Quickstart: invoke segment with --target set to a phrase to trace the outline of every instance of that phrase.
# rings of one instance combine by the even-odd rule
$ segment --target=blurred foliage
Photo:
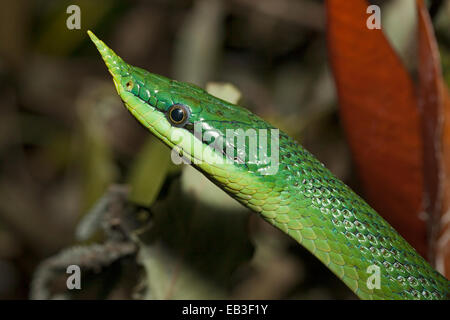
[[[340,128],[336,110],[336,98],[326,56],[323,1],[315,0],[236,0],[68,1],[19,0],[6,3],[0,17],[0,299],[29,298],[32,274],[41,261],[53,266],[81,260],[89,271],[83,272],[82,289],[73,298],[129,299],[134,298],[173,298],[353,299],[354,295],[327,269],[296,243],[238,204],[189,166],[174,166],[170,160],[170,151],[154,138],[128,114],[115,93],[113,84],[93,45],[88,40],[86,30],[91,29],[129,63],[170,77],[204,86],[211,81],[234,84],[242,93],[242,104],[295,137],[320,159],[340,178],[358,190],[347,146]],[[109,231],[83,233],[84,238],[77,241],[74,230],[112,183],[129,184],[129,197],[136,205],[151,206],[151,227],[141,233],[123,232],[118,236],[115,227],[126,225],[128,218],[113,219],[101,212],[88,223],[109,224]],[[445,1],[435,17],[447,80],[450,55],[449,1]],[[67,4],[78,4],[81,9],[81,30],[68,30],[65,24]],[[412,23],[394,23],[392,38],[405,38]],[[135,256],[130,248],[108,256],[112,244],[137,244]],[[57,297],[71,295],[56,278],[51,287]],[[389,15],[395,17],[402,12],[401,5],[385,5]],[[407,52],[411,39],[399,40],[397,50]],[[63,249],[81,245],[83,249],[72,252]],[[112,207],[105,204],[98,211],[110,212]],[[402,15],[402,21],[410,21],[411,17]],[[64,281],[64,270],[57,269],[61,276]],[[99,262],[95,257],[109,257]]]

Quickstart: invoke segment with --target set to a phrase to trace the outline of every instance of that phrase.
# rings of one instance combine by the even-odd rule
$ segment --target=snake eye
[[[170,122],[174,125],[178,127],[181,127],[185,125],[189,119],[190,113],[189,109],[185,106],[181,104],[173,104],[169,109],[167,113],[168,118]]]

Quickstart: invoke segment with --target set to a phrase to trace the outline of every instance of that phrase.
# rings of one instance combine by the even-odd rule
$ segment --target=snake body
[[[169,79],[130,65],[125,62],[92,33],[88,31],[89,35],[101,54],[112,76],[118,93],[129,111],[160,140],[192,161],[193,165],[218,186],[245,206],[257,213],[268,222],[294,239],[308,250],[324,264],[361,299],[448,299],[450,282],[436,271],[379,215],[360,197],[330,172],[320,161],[293,139],[283,132],[279,131],[279,166],[276,174],[267,174],[267,163],[257,159],[251,163],[244,161],[223,161],[227,156],[213,148],[201,137],[195,135],[193,129],[194,124],[217,138],[224,136],[227,129],[237,129],[272,130],[276,128],[244,108],[216,98],[197,86]],[[171,117],[173,108],[179,105],[188,110],[186,122],[178,126]],[[195,149],[208,151],[202,161],[197,161]],[[228,147],[233,148],[232,142],[227,142]],[[180,115],[184,109],[176,110]]]

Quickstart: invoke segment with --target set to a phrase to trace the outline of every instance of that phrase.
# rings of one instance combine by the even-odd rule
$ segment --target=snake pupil
[[[179,127],[184,125],[187,121],[189,117],[189,110],[184,105],[178,104],[176,104],[171,107],[170,108],[168,112],[168,117],[171,122],[175,125]]]
[[[184,117],[184,111],[180,108],[175,108],[171,111],[170,115],[173,121],[177,123],[182,121]]]

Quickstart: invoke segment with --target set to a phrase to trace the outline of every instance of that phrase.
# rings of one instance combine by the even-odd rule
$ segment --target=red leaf
[[[450,277],[450,200],[450,188],[448,168],[450,168],[450,96],[447,88],[445,88],[444,101],[444,113],[445,117],[443,135],[443,165],[446,170],[444,174],[444,179],[442,208],[439,220],[439,228],[435,234],[434,242],[435,264],[437,269],[449,279]]]
[[[389,44],[381,30],[367,28],[366,22],[370,15],[365,12],[369,4],[362,0],[327,0],[327,5],[329,58],[333,69],[339,99],[341,120],[349,142],[357,169],[367,201],[387,220],[425,257],[427,252],[425,222],[419,218],[422,207],[423,179],[422,167],[423,147],[420,118],[411,78],[397,55]]]
[[[440,271],[448,276],[450,275],[450,217],[445,218],[445,213],[448,216],[450,194],[449,175],[445,168],[450,168],[450,126],[448,122],[450,113],[450,108],[447,89],[443,80],[438,48],[427,8],[422,0],[417,0],[418,21],[419,65],[418,104],[422,116],[423,128],[424,148],[424,165],[425,209],[428,214],[429,240],[429,244],[432,259],[436,264]]]

